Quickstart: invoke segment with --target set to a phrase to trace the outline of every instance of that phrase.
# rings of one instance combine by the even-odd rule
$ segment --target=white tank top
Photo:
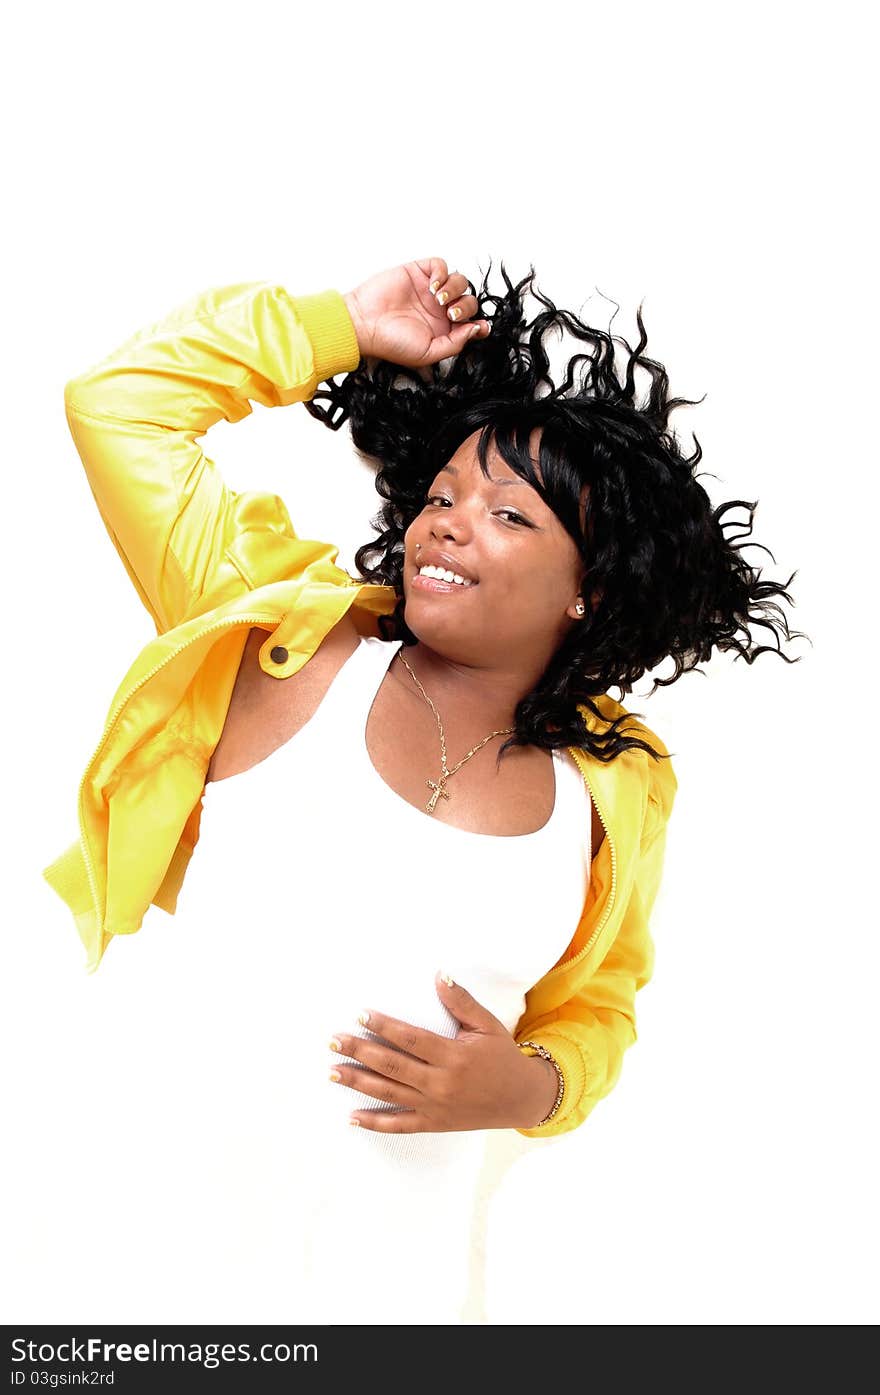
[[[179,894],[176,921],[200,948],[210,992],[211,969],[230,980],[213,1035],[220,1053],[231,1053],[224,1102],[234,1110],[230,1081],[249,1081],[249,1127],[261,1118],[258,1152],[282,1158],[280,1166],[292,1287],[291,1322],[307,1310],[314,1321],[368,1321],[333,1302],[332,1287],[356,1259],[359,1247],[378,1243],[411,1274],[414,1255],[432,1253],[434,1308],[450,1303],[467,1261],[467,1225],[485,1140],[485,1132],[383,1134],[347,1125],[352,1109],[392,1109],[366,1093],[328,1082],[328,1071],[341,1060],[328,1047],[334,1032],[372,1036],[356,1019],[370,1007],[451,1039],[460,1029],[435,992],[434,972],[446,971],[512,1032],[524,1010],[526,993],[562,956],[581,918],[590,874],[590,796],[568,753],[554,751],[555,801],[551,817],[537,832],[510,836],[474,833],[434,819],[396,794],[373,767],[364,738],[371,705],[401,642],[363,636],[309,721],[291,738],[250,769],[205,787],[199,839]],[[237,993],[255,994],[263,1005],[260,1040],[230,1043],[227,1022]],[[424,1315],[423,1297],[409,1294],[413,1317],[376,1316],[377,1321],[456,1321]],[[254,1109],[253,1088],[267,1091],[264,1110]],[[322,1293],[335,1315],[321,1317]]]

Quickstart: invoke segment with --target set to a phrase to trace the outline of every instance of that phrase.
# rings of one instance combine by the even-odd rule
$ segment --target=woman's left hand
[[[532,1128],[552,1109],[559,1081],[551,1062],[524,1054],[503,1024],[463,988],[438,974],[435,982],[440,999],[462,1027],[454,1040],[373,1010],[363,1014],[362,1024],[396,1048],[355,1035],[336,1032],[339,1053],[360,1063],[356,1066],[337,1063],[338,1083],[400,1107],[396,1110],[356,1110],[350,1118],[364,1128],[391,1133],[440,1132],[502,1128]]]

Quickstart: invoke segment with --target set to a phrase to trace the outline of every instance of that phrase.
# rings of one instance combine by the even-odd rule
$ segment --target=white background
[[[2,99],[6,136],[2,335],[6,656],[3,1061],[4,1322],[297,1321],[283,1305],[283,1258],[246,1293],[236,1289],[235,1244],[245,1253],[264,1214],[239,1208],[219,1238],[186,1227],[200,1185],[223,1195],[224,1175],[209,1148],[215,1126],[197,971],[176,958],[174,919],[152,908],[137,936],[113,942],[97,975],[88,976],[71,915],[39,873],[76,835],[76,789],[118,682],[153,630],[102,527],[63,417],[63,384],[199,289],[246,280],[277,279],[295,294],[352,287],[384,266],[436,254],[477,281],[491,258],[518,280],[534,263],[539,286],[561,306],[594,311],[635,344],[641,301],[652,355],[667,365],[674,394],[707,400],[672,416],[688,450],[696,430],[712,500],[758,500],[752,560],[793,587],[796,666],[765,654],[751,667],[726,655],[649,700],[629,699],[672,750],[679,786],[655,917],[656,976],[639,996],[640,1032],[617,1087],[582,1127],[554,1144],[529,1146],[501,1180],[489,1214],[486,1315],[491,1323],[839,1324],[876,1322],[877,1173],[875,669],[877,228],[869,195],[875,172],[867,10],[862,4],[460,5],[297,8],[286,4],[18,7],[6,30]],[[243,423],[212,427],[206,446],[233,486],[282,493],[300,535],[333,539],[348,566],[379,501],[345,430],[330,433],[300,408],[257,408]],[[163,1030],[163,1009],[192,1002],[190,1046]],[[176,1062],[181,1078],[177,1115],[154,1084]],[[373,1257],[355,1257],[339,1291],[378,1272]],[[235,1028],[246,1033],[261,1004],[245,1001]]]

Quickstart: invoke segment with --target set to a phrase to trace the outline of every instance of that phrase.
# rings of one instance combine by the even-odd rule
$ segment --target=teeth
[[[420,567],[418,574],[455,583],[466,587],[474,584],[460,575],[449,570],[431,565]]]

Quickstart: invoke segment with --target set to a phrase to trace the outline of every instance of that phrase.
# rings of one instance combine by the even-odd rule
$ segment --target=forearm
[[[517,1041],[534,1040],[550,1051],[561,1070],[566,1084],[560,1111],[533,1136],[550,1136],[568,1131],[583,1123],[597,1103],[612,1090],[620,1077],[625,1052],[637,1040],[635,1002],[637,992],[649,981],[653,970],[654,948],[649,919],[658,893],[663,866],[670,798],[665,811],[653,810],[619,930],[602,961],[578,990],[565,1002],[549,1011],[533,1011],[534,992],[527,996],[527,1010],[516,1031]]]
[[[207,588],[237,527],[236,498],[195,440],[220,418],[236,422],[251,412],[251,400],[272,407],[310,399],[322,379],[357,366],[360,354],[354,327],[342,296],[334,290],[296,298],[272,283],[251,283],[206,291],[135,335],[105,360],[66,384],[65,399],[69,427],[106,529],[160,632],[178,622],[190,604]]]
[[[528,1084],[522,1095],[522,1119],[519,1127],[523,1129],[533,1128],[542,1124],[556,1104],[559,1093],[559,1075],[553,1063],[539,1055],[526,1057],[529,1068],[525,1078]]]
[[[221,418],[234,422],[250,412],[249,400],[273,407],[310,399],[320,380],[357,367],[360,353],[356,331],[343,295],[333,289],[294,298],[280,285],[267,282],[231,285],[199,293],[159,321],[141,330],[105,359],[66,384],[65,401],[75,410],[120,424],[127,420],[200,434]]]

